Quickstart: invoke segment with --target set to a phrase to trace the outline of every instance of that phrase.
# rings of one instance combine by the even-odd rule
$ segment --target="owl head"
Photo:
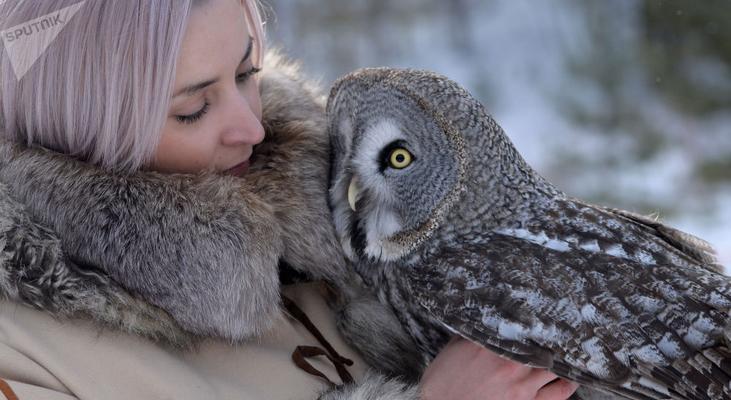
[[[458,86],[438,75],[420,71],[384,69],[365,69],[341,78],[332,89],[327,106],[331,147],[330,201],[339,238],[346,253],[351,260],[367,258],[383,261],[392,261],[403,257],[423,243],[442,223],[464,191],[468,159],[458,121],[444,117],[450,110],[441,109],[436,105],[446,102],[445,96],[465,95]]]

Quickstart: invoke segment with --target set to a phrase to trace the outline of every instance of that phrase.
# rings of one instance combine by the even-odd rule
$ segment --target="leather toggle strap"
[[[353,361],[340,355],[324,337],[307,316],[293,301],[285,296],[282,296],[283,305],[289,314],[303,325],[317,340],[325,349],[314,346],[297,346],[292,355],[292,360],[299,368],[312,375],[319,377],[323,379],[333,386],[338,386],[333,382],[324,374],[312,366],[306,359],[319,356],[324,356],[333,363],[340,378],[343,384],[347,384],[355,382],[352,375],[348,372],[346,366],[353,366]]]
[[[19,400],[17,396],[7,382],[1,378],[0,379],[0,392],[4,395],[7,400]]]
[[[343,383],[343,384],[352,383],[353,379],[343,363],[337,361],[333,357],[320,347],[312,346],[297,346],[292,355],[292,360],[299,368],[312,375],[317,376],[325,380],[333,387],[337,386],[337,384],[333,382],[325,375],[314,367],[305,359],[320,356],[324,356],[330,360],[334,365]]]

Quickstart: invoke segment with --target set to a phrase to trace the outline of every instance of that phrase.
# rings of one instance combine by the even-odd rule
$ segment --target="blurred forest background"
[[[530,164],[567,193],[601,204],[619,207],[647,214],[657,213],[664,221],[706,239],[716,245],[723,265],[731,268],[731,0],[552,0],[539,2],[522,0],[265,0],[269,40],[303,62],[304,70],[327,85],[339,76],[362,66],[389,66],[423,68],[437,71],[458,81],[483,102]]]

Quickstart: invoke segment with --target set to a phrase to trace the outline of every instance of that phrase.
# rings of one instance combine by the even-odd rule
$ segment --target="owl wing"
[[[635,224],[644,229],[648,230],[653,234],[713,271],[723,273],[723,268],[718,261],[716,255],[716,251],[711,244],[702,239],[690,234],[668,226],[651,217],[619,209],[609,208],[603,209],[627,221]]]
[[[511,236],[493,234],[482,241],[462,244],[442,251],[425,263],[406,270],[406,285],[411,298],[448,329],[516,361],[548,368],[559,375],[589,386],[611,391],[630,398],[655,399],[711,399],[710,393],[722,393],[727,397],[731,371],[728,350],[718,345],[730,301],[728,280],[699,268],[694,270],[658,266],[652,268],[602,253],[557,250]]]

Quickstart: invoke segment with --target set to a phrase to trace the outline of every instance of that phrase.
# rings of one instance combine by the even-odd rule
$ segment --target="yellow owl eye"
[[[389,163],[392,168],[398,169],[402,169],[410,165],[413,159],[411,153],[407,150],[403,148],[397,148],[392,150],[389,156]]]

